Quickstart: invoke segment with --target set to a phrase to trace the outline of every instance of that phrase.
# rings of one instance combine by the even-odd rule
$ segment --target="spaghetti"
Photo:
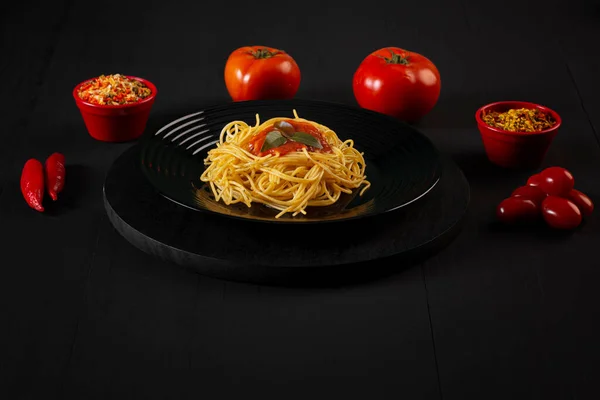
[[[276,218],[290,212],[293,216],[306,213],[306,208],[332,205],[339,200],[342,193],[351,194],[353,190],[363,186],[360,196],[371,186],[365,174],[366,164],[362,153],[355,149],[352,140],[341,141],[333,130],[315,122],[300,118],[294,109],[294,118],[273,118],[261,123],[257,113],[255,126],[251,126],[242,121],[232,121],[223,127],[217,147],[210,150],[204,162],[207,167],[199,179],[208,183],[217,201],[222,200],[226,205],[244,203],[248,208],[253,203],[260,203],[280,211]]]

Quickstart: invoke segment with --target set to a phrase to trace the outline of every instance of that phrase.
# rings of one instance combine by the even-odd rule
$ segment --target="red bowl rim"
[[[81,82],[75,86],[72,93],[75,100],[78,104],[82,104],[88,107],[100,109],[122,109],[131,108],[145,104],[149,102],[153,101],[157,94],[157,89],[155,85],[151,82],[143,78],[127,75],[123,75],[128,78],[139,81],[151,89],[151,94],[147,97],[141,101],[134,103],[119,105],[103,105],[93,104],[82,100],[78,95],[79,88],[84,84],[89,82],[98,77],[91,78]]]
[[[475,117],[478,124],[484,126],[488,129],[497,133],[512,136],[525,136],[544,135],[556,131],[561,126],[562,120],[557,112],[545,106],[535,103],[515,100],[513,101],[500,101],[488,104],[481,107],[476,111]],[[517,105],[518,108],[536,108],[550,114],[555,119],[556,123],[553,127],[537,132],[514,132],[505,130],[490,126],[482,120],[481,115],[484,110],[508,104]]]

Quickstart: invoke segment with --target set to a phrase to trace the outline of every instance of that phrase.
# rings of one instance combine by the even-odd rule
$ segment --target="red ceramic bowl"
[[[520,101],[502,101],[486,105],[478,109],[475,116],[488,159],[493,163],[500,166],[510,168],[536,168],[540,166],[551,143],[556,135],[561,124],[561,118],[555,111],[538,104]],[[538,109],[550,115],[555,119],[556,123],[552,128],[538,132],[511,132],[489,126],[482,119],[483,113],[493,111],[502,112],[517,108]]]
[[[98,105],[89,103],[84,101],[79,98],[78,93],[79,88],[90,80],[83,81],[75,87],[73,91],[73,96],[80,111],[89,134],[94,138],[101,141],[110,142],[121,142],[130,141],[139,138],[144,131],[148,120],[151,109],[157,94],[157,89],[152,83],[139,77],[127,76],[127,77],[141,82],[151,90],[150,96],[136,103],[121,105]]]

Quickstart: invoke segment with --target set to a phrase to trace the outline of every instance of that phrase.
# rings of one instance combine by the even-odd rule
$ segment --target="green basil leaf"
[[[291,140],[319,149],[322,149],[323,147],[319,140],[313,136],[307,133],[303,132],[296,132],[291,138]]]
[[[261,148],[260,153],[280,146],[286,143],[287,139],[282,135],[283,134],[275,129],[267,134],[264,142]]]
[[[295,132],[294,128],[291,124],[286,121],[282,120],[278,121],[274,124],[275,128],[281,132],[283,136],[287,138],[291,138]]]

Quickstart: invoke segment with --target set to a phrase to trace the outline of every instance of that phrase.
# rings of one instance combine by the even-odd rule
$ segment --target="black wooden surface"
[[[560,113],[564,122],[544,165],[561,165],[573,171],[579,188],[599,202],[600,132],[599,69],[600,9],[594,1],[479,2],[475,1],[369,2],[360,6],[275,2],[198,2],[187,4],[161,1],[88,3],[58,0],[51,2],[18,2],[0,5],[0,107],[2,118],[0,157],[0,220],[2,243],[0,278],[0,397],[13,399],[64,398],[227,398],[259,395],[265,398],[597,399],[600,352],[598,344],[599,214],[595,213],[583,227],[570,235],[502,230],[493,223],[493,208],[529,173],[501,171],[487,163],[472,114],[481,104],[502,99],[520,99],[543,103]],[[471,185],[471,206],[462,234],[447,249],[424,263],[377,282],[332,289],[285,289],[217,281],[168,265],[138,251],[115,232],[103,211],[101,186],[108,167],[130,144],[107,144],[94,141],[87,134],[70,93],[76,83],[102,73],[133,74],[151,79],[161,90],[149,123],[156,123],[182,109],[228,100],[222,77],[225,58],[235,47],[256,43],[283,48],[295,57],[304,73],[299,96],[352,103],[351,76],[363,57],[376,48],[393,45],[423,53],[435,62],[442,73],[442,95],[436,108],[418,126],[462,167]],[[68,157],[68,184],[61,201],[40,215],[26,207],[17,186],[21,167],[30,156],[42,159],[56,150]]]

